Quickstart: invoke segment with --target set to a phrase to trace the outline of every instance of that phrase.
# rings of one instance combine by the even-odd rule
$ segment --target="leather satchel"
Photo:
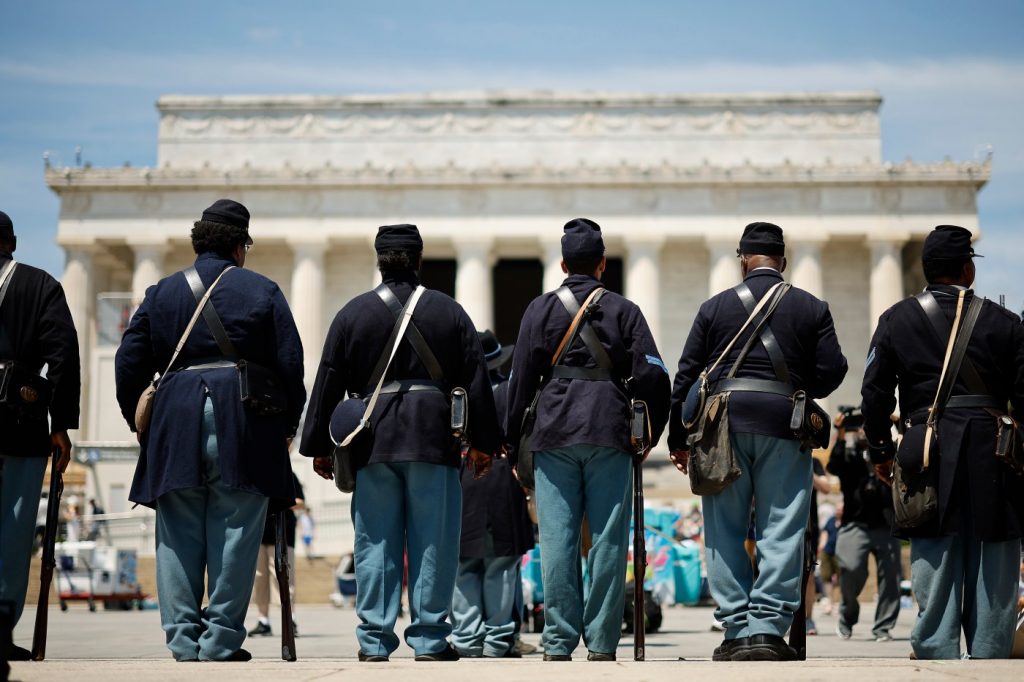
[[[400,342],[410,325],[414,310],[425,289],[419,285],[405,304],[382,354],[382,358],[387,356],[374,390],[369,399],[351,397],[339,403],[332,414],[330,436],[335,445],[332,455],[335,485],[341,492],[352,493],[356,488],[356,473],[368,455],[371,444],[370,439],[372,430],[370,419],[383,387],[388,370],[396,354]]]
[[[212,293],[221,278],[235,266],[229,266],[221,272],[213,283],[202,296],[189,322],[178,343],[166,368],[142,393],[137,402],[134,421],[136,432],[140,440],[142,435],[148,428],[151,422],[153,407],[157,391],[163,379],[172,368]]]
[[[932,406],[928,409],[927,422],[908,426],[899,445],[893,467],[893,497],[896,527],[902,529],[917,528],[934,520],[938,514],[937,482],[939,477],[938,467],[932,461],[939,461],[939,448],[938,429],[942,411],[951,394],[982,304],[981,298],[973,297],[965,316],[963,309],[966,291],[959,291],[955,315],[948,339],[938,388]],[[965,321],[960,324],[962,315]]]
[[[793,393],[793,410],[789,427],[800,440],[804,449],[827,448],[830,441],[831,422],[828,414],[817,402],[807,396],[806,391],[798,390]]]
[[[546,383],[543,377],[530,404],[524,412],[521,424],[519,441],[515,453],[516,460],[515,465],[516,475],[522,487],[531,490],[535,489],[534,454],[530,441],[535,426],[540,395]],[[599,286],[592,291],[576,313],[569,327],[563,336],[552,358],[551,369],[560,364],[580,329],[581,324],[592,304],[596,304],[606,290]]]

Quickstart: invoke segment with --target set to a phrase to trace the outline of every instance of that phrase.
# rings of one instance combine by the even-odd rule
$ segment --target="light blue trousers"
[[[966,523],[967,530],[958,535],[911,539],[911,569],[912,587],[919,609],[911,637],[911,646],[919,659],[960,659],[961,629],[965,636],[968,654],[973,658],[1008,658],[1012,649],[1015,626],[1021,543],[1019,539],[1003,542],[983,542],[975,538],[972,524]]]
[[[783,636],[789,628],[794,614],[800,603],[804,535],[808,524],[812,466],[810,453],[801,452],[798,441],[753,434],[733,433],[731,439],[734,454],[743,474],[732,485],[716,495],[703,497],[706,556],[710,589],[717,604],[716,617],[726,628],[726,639],[765,634]],[[755,536],[759,574],[755,582],[749,557],[744,547],[753,504],[755,511]]]
[[[268,501],[265,497],[230,488],[222,483],[212,402],[208,398],[204,407],[202,435],[203,486],[169,492],[157,499],[156,540],[157,586],[162,624],[168,647],[177,661],[225,659],[240,648],[246,636],[244,620],[254,582],[258,552],[263,533]],[[204,592],[204,572],[208,580],[209,602],[205,609],[201,608]]]
[[[513,616],[519,560],[518,556],[460,560],[452,607],[452,618],[453,624],[452,643],[460,654],[467,656],[503,657],[513,645],[515,627]]]
[[[35,457],[27,458],[2,456],[0,463],[2,470],[2,485],[0,489],[0,599],[15,602],[14,625],[18,622],[23,611],[29,579],[33,539],[40,500],[43,478],[50,459],[46,457]]]
[[[360,649],[364,654],[388,656],[397,649],[399,641],[394,632],[401,599],[404,551],[408,550],[410,626],[405,630],[405,641],[418,655],[437,653],[445,649],[452,628],[448,620],[457,572],[461,523],[462,493],[458,470],[452,467],[420,462],[370,464],[357,472],[352,511],[355,535],[356,609],[361,622],[355,630]]]
[[[570,655],[579,644],[581,634],[589,651],[615,654],[620,637],[624,610],[626,566],[631,509],[632,455],[612,448],[584,445],[575,446],[537,452],[535,458],[536,499],[540,533],[542,575],[544,583],[545,623],[543,638],[546,654]],[[585,514],[593,543],[586,562],[591,584],[588,597],[585,601],[581,565],[581,525]]]

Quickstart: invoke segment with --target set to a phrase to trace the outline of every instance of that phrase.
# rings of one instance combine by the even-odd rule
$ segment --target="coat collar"
[[[221,263],[219,270],[229,265],[233,265],[237,267],[237,263],[233,259],[222,256],[220,254],[210,251],[212,252],[205,252],[197,256],[195,263],[197,265],[201,263]]]
[[[772,268],[759,268],[749,272],[744,279],[745,282],[758,277],[766,277],[778,280],[783,280],[782,274],[779,271]]]
[[[382,281],[387,284],[407,283],[417,287],[420,283],[419,275],[414,271],[405,270],[397,271],[385,271],[382,275]]]

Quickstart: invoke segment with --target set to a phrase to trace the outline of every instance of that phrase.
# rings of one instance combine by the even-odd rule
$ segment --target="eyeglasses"
[[[244,244],[243,244],[245,253],[248,253],[252,247],[254,242],[250,241]]]

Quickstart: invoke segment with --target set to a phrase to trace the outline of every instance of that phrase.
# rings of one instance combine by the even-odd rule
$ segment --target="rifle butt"
[[[285,526],[286,520],[285,511],[275,513],[275,571],[277,579],[281,604],[282,630],[281,659],[292,663],[297,660],[292,619],[292,608],[291,603],[287,539]]]
[[[45,659],[48,624],[48,606],[53,574],[56,566],[55,549],[61,495],[63,491],[63,480],[58,465],[61,455],[60,449],[55,447],[51,452],[50,479],[46,523],[43,542],[42,563],[40,574],[40,588],[33,634],[32,657],[33,661],[41,661]]]

